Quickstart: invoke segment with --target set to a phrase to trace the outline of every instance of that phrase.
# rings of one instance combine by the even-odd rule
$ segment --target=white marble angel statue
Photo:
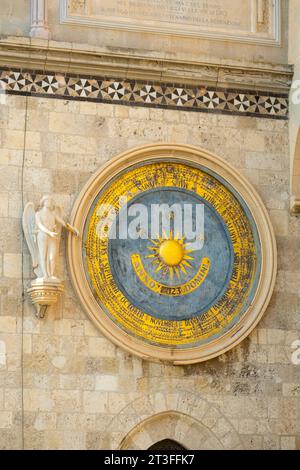
[[[61,231],[63,227],[75,235],[79,237],[79,231],[63,220],[61,215],[62,211],[60,207],[55,205],[54,199],[50,196],[45,196],[41,199],[39,211],[35,211],[34,204],[29,202],[24,209],[23,218],[23,229],[28,247],[31,255],[33,268],[37,278],[35,282],[43,281],[50,282],[61,282],[59,278],[55,276],[56,266],[58,256],[60,237],[61,239]]]

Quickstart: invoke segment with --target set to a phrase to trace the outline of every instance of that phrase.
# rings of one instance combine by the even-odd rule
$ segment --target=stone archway
[[[197,450],[222,449],[223,447],[220,442],[207,427],[203,425],[197,420],[185,414],[176,412],[164,412],[150,417],[138,424],[135,428],[131,430],[121,443],[120,449],[125,450],[144,450],[152,446],[157,442],[167,439],[177,442],[186,449]]]
[[[145,450],[157,442],[167,439],[174,440],[187,449],[196,450],[244,449],[239,435],[233,425],[223,414],[219,408],[205,400],[197,394],[183,391],[175,393],[167,393],[159,392],[138,398],[125,407],[112,421],[106,431],[106,439],[102,444],[106,449],[139,450]]]

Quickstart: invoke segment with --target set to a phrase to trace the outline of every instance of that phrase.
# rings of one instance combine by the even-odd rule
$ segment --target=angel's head
[[[54,201],[52,197],[48,195],[45,196],[44,195],[40,202],[40,206],[41,208],[46,207],[48,209],[53,210],[55,209],[55,205]]]

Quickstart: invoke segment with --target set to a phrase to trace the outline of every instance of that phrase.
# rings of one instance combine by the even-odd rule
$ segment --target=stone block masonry
[[[179,413],[195,413],[208,430],[205,439],[208,448],[300,449],[300,408],[297,388],[300,378],[300,367],[291,363],[291,343],[300,338],[300,290],[297,281],[300,276],[300,220],[289,214],[289,183],[288,120],[245,116],[242,111],[230,115],[179,111],[179,95],[174,109],[151,106],[122,106],[115,100],[106,103],[89,100],[68,100],[64,94],[58,99],[50,99],[37,91],[34,96],[8,95],[5,104],[0,105],[0,295],[0,448],[53,449],[83,449],[116,448],[129,431],[144,418],[170,410]],[[261,195],[274,224],[279,252],[278,278],[274,294],[267,312],[251,336],[232,351],[207,363],[184,367],[150,363],[131,356],[113,345],[96,330],[83,311],[70,283],[65,258],[65,243],[61,244],[63,260],[60,271],[65,283],[65,294],[60,304],[42,322],[34,317],[34,309],[24,294],[32,276],[28,253],[23,242],[21,227],[22,205],[29,200],[37,203],[45,192],[51,192],[69,213],[80,190],[91,175],[110,158],[131,147],[154,142],[189,143],[216,153],[245,175]],[[146,435],[139,438],[140,446],[152,445],[155,433],[150,424]],[[57,90],[56,78],[43,89]],[[177,438],[184,428],[175,417]],[[164,421],[163,430],[171,429],[170,422]]]

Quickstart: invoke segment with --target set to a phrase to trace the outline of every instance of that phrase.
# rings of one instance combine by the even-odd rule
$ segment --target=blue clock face
[[[136,204],[141,204],[148,209],[148,232],[152,231],[151,208],[154,204],[163,204],[171,208],[175,204],[182,208],[182,215],[186,206],[192,206],[195,217],[196,205],[203,205],[204,214],[203,235],[203,245],[193,248],[193,242],[182,244],[182,256],[177,268],[166,265],[158,269],[160,259],[158,246],[158,257],[152,255],[157,242],[161,245],[168,239],[170,234],[163,234],[162,221],[160,221],[160,228],[155,239],[150,238],[134,240],[129,237],[125,240],[115,239],[110,240],[109,247],[109,258],[114,278],[119,288],[123,293],[136,307],[161,320],[186,320],[196,317],[206,311],[220,299],[225,291],[232,274],[234,254],[229,232],[223,221],[211,204],[192,192],[182,189],[157,188],[143,193],[132,199],[126,210]],[[150,289],[137,275],[132,262],[132,257],[135,253],[139,255],[146,273],[158,283],[172,287],[176,287],[194,281],[204,258],[210,260],[210,269],[202,283],[194,290],[183,295],[176,295],[176,291],[170,295],[159,294],[155,291]],[[186,263],[180,266],[186,252],[188,259]],[[117,217],[117,232],[119,228],[119,217]],[[177,237],[178,245],[181,237]],[[174,271],[172,276],[170,269]]]
[[[86,223],[84,238],[86,274],[96,300],[112,321],[128,334],[142,339],[149,343],[163,347],[188,348],[212,341],[228,332],[244,315],[255,296],[261,272],[261,246],[255,222],[244,201],[225,180],[204,167],[188,165],[174,161],[157,161],[131,167],[117,176],[100,192],[91,209]],[[106,228],[106,233],[99,231],[99,227]]]

